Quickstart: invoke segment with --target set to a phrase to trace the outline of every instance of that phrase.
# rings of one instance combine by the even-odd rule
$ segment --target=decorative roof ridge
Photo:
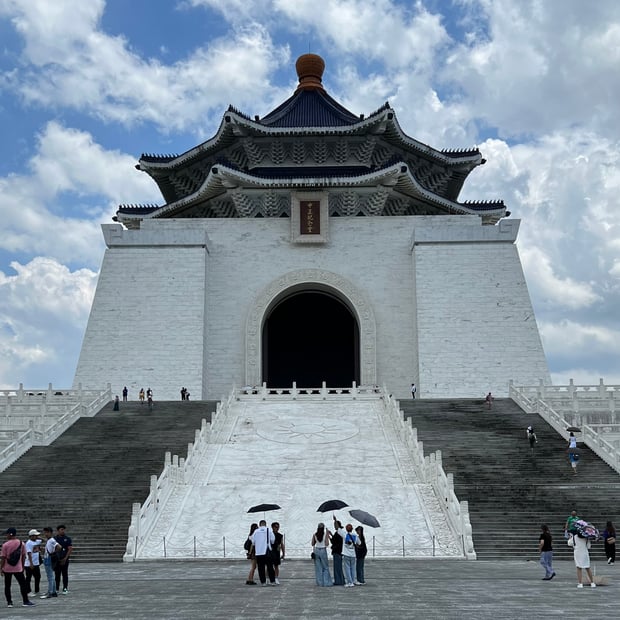
[[[480,154],[478,147],[465,147],[461,148],[447,148],[441,149],[441,153],[450,157],[459,157],[471,155],[476,155]],[[485,163],[487,161],[482,159],[481,163]]]
[[[135,210],[147,210],[145,209],[153,210],[158,209],[162,206],[153,203],[143,204],[127,204],[123,203],[123,204],[118,205],[118,209]]]

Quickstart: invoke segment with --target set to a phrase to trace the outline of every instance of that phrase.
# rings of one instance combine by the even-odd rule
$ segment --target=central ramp
[[[310,552],[310,539],[320,520],[332,529],[332,513],[318,514],[317,507],[327,499],[341,499],[350,506],[334,514],[344,523],[359,524],[347,514],[349,509],[362,509],[376,516],[381,524],[380,528],[364,527],[370,556],[443,557],[463,557],[462,542],[451,527],[431,484],[425,483],[397,429],[386,415],[383,399],[378,395],[362,400],[341,396],[323,400],[301,402],[281,396],[271,401],[242,396],[231,404],[207,446],[187,483],[175,487],[154,525],[137,551],[136,558],[187,557],[245,557],[242,546],[252,523],[264,518],[270,523],[277,520],[286,536],[286,556],[307,558]],[[248,513],[249,507],[263,503],[277,503],[282,509],[265,513]]]

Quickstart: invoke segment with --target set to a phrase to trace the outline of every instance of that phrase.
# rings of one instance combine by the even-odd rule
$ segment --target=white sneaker
[[[612,560],[611,556],[609,559],[608,557],[607,564],[611,564]]]
[[[592,582],[590,585],[591,588],[595,588],[597,587],[596,583]]]
[[[580,584],[577,584],[577,588],[583,588],[583,584],[582,583],[578,583]]]
[[[278,585],[280,585],[279,577],[278,579],[277,576],[275,579],[275,583]]]

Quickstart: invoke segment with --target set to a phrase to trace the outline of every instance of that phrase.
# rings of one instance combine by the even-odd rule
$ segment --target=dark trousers
[[[343,586],[345,583],[343,570],[342,559],[342,554],[332,553],[333,565],[334,585],[339,586]]]
[[[5,591],[5,595],[7,604],[12,604],[11,589],[11,581],[13,575],[18,583],[20,587],[20,592],[24,603],[28,603],[28,595],[26,579],[23,572],[13,573],[4,572]]]
[[[272,583],[275,582],[275,573],[272,558],[268,555],[257,555],[256,558],[260,582],[263,584],[266,583],[266,576],[265,569],[267,569],[267,573],[269,577],[269,581]]]
[[[31,585],[31,581],[34,576],[34,590],[35,594],[39,594],[41,576],[40,565],[35,565],[37,566],[25,567],[28,592],[32,592]]]
[[[59,562],[57,563],[54,569],[55,577],[55,582],[57,591],[61,590],[60,589],[60,585],[61,577],[62,575],[63,588],[66,589],[68,588],[68,574],[69,562],[68,558],[65,563]]]
[[[616,549],[616,543],[610,544],[606,542],[604,543],[606,558],[609,559],[611,558],[611,562],[615,563]]]

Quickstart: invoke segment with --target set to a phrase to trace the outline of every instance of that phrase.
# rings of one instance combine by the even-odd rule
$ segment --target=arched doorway
[[[295,380],[298,387],[319,387],[324,380],[330,387],[346,387],[360,380],[359,329],[357,321],[349,308],[334,293],[319,289],[296,291],[278,300],[272,308],[263,324],[262,339],[262,377],[269,387],[290,387]]]

